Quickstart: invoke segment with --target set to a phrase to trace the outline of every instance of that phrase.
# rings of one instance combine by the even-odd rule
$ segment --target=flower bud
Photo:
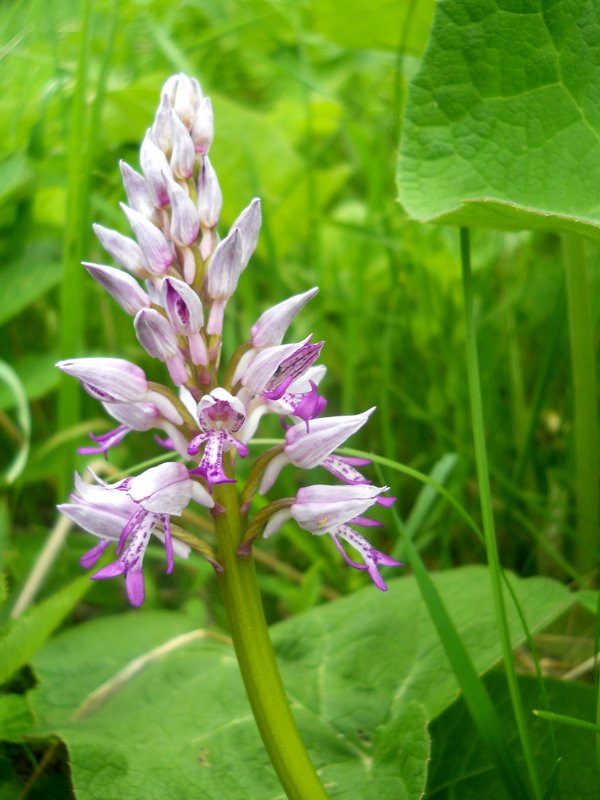
[[[241,270],[245,269],[256,247],[261,224],[261,206],[259,198],[254,198],[247,208],[243,210],[233,224],[231,229],[238,228],[240,232],[242,244],[242,263]]]
[[[202,167],[199,174],[198,183],[198,207],[201,225],[208,228],[214,228],[218,222],[222,207],[223,199],[216,173],[207,155],[202,159]]]
[[[147,181],[155,205],[160,208],[168,204],[167,178],[171,173],[171,169],[164,152],[155,143],[149,128],[140,148],[140,164]]]
[[[202,99],[202,92],[198,83],[195,79],[191,79],[186,75],[181,73],[178,77],[173,103],[173,108],[178,117],[189,131],[192,127],[196,111]]]
[[[181,354],[176,336],[169,322],[157,311],[153,309],[142,309],[136,316],[134,322],[135,331],[139,342],[150,355],[166,363],[173,382],[177,385],[181,385],[187,381],[188,376],[184,358]]]
[[[186,247],[192,245],[197,238],[200,224],[198,211],[195,205],[181,186],[174,181],[169,181],[167,186],[171,205],[171,225],[170,229],[171,237],[175,243],[182,247]]]
[[[187,180],[193,175],[195,163],[195,151],[193,143],[188,130],[175,112],[171,109],[172,149],[170,163],[171,168],[176,178],[183,180]]]
[[[220,242],[211,259],[208,269],[208,292],[213,301],[207,325],[207,334],[220,334],[222,330],[224,309],[227,302],[236,289],[241,272],[242,246],[239,228],[234,228],[224,240]]]
[[[121,207],[125,214],[144,254],[148,271],[155,275],[161,275],[165,273],[173,262],[174,258],[170,245],[161,231],[151,222],[138,212],[121,203]]]
[[[289,326],[295,317],[312,297],[319,291],[316,287],[308,291],[294,296],[266,310],[251,328],[251,339],[254,347],[266,347],[280,344]]]
[[[202,155],[206,155],[212,143],[214,132],[214,124],[212,104],[209,97],[204,97],[196,113],[191,132],[191,136],[196,152]]]
[[[121,171],[123,182],[129,205],[131,207],[145,216],[149,219],[152,219],[156,210],[150,190],[146,181],[143,176],[138,173],[125,162],[121,160],[119,164]]]
[[[113,230],[98,224],[94,224],[93,229],[103,247],[115,260],[119,265],[133,274],[139,277],[148,272],[145,257],[138,243],[131,239]]]
[[[186,335],[199,332],[203,324],[203,311],[201,302],[197,294],[184,282],[172,277],[167,277],[162,284],[163,303],[174,331],[179,334]]]
[[[172,146],[171,105],[169,101],[168,95],[163,93],[156,113],[154,122],[151,129],[153,140],[166,156],[170,154]]]
[[[117,269],[105,266],[83,262],[83,265],[92,276],[96,280],[105,288],[122,308],[129,314],[133,316],[141,309],[150,306],[150,298],[133,277]]]

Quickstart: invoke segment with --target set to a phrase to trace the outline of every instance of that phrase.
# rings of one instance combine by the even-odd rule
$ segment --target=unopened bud
[[[173,181],[169,181],[168,185],[168,189],[171,206],[171,225],[170,229],[171,237],[175,243],[181,246],[190,246],[197,238],[200,224],[198,211],[194,203],[189,197],[186,192],[180,185]]]
[[[172,263],[174,258],[170,245],[160,230],[151,222],[138,212],[121,203],[122,208],[135,234],[146,260],[148,271],[155,275],[163,275]]]
[[[202,101],[196,113],[191,132],[191,137],[193,141],[196,152],[206,156],[213,140],[214,130],[214,121],[212,105],[210,98],[205,97]]]
[[[181,73],[178,78],[173,105],[174,111],[189,131],[192,127],[196,111],[202,98],[202,94],[198,82]]]
[[[246,267],[256,247],[262,219],[261,212],[261,204],[259,198],[254,198],[246,209],[245,208],[234,222],[232,228],[239,228],[242,242],[242,271]]]
[[[150,306],[150,299],[148,295],[132,276],[120,270],[105,266],[84,262],[83,265],[96,281],[101,284],[127,313],[133,316],[141,309]]]
[[[188,180],[193,174],[195,163],[195,152],[193,143],[188,130],[175,112],[171,109],[172,149],[170,163],[174,176],[182,180]]]
[[[142,143],[140,151],[140,164],[143,172],[148,182],[149,188],[153,197],[154,204],[160,208],[168,204],[169,201],[167,189],[167,176],[171,173],[171,169],[164,152],[155,143],[152,136],[151,130],[149,128]]]
[[[177,338],[169,322],[157,311],[153,309],[142,309],[135,317],[134,324],[137,337],[139,342],[150,355],[166,363],[171,377],[176,385],[181,385],[185,383],[188,377],[185,361],[179,349]]]
[[[153,200],[152,194],[144,177],[136,171],[124,161],[120,161],[120,166],[123,182],[128,201],[128,205],[148,218],[152,219],[156,210]]]
[[[204,156],[198,180],[198,207],[201,225],[207,228],[213,228],[217,225],[223,204],[223,199],[216,173],[208,156]]]
[[[98,224],[94,224],[93,229],[103,247],[115,260],[118,264],[136,276],[140,276],[147,272],[146,260],[142,251],[138,243],[114,230],[110,229]]]

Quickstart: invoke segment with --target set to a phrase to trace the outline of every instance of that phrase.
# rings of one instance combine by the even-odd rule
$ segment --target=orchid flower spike
[[[400,564],[371,546],[352,526],[378,524],[360,515],[372,505],[387,506],[395,502],[356,469],[369,464],[369,459],[343,457],[335,452],[368,421],[373,409],[355,415],[323,417],[327,402],[320,389],[326,368],[318,362],[324,342],[313,342],[312,335],[292,344],[285,341],[289,327],[318,290],[316,286],[275,304],[257,317],[245,341],[236,345],[223,339],[237,325],[224,325],[225,313],[258,245],[262,216],[260,198],[251,199],[226,231],[218,230],[224,200],[217,172],[208,154],[214,137],[213,107],[195,79],[180,72],[167,80],[140,147],[138,171],[124,162],[119,162],[127,204],[120,204],[132,232],[130,237],[96,223],[94,231],[115,265],[83,263],[89,273],[132,318],[137,339],[148,355],[161,361],[150,368],[165,375],[164,383],[149,380],[141,366],[122,358],[92,357],[61,360],[56,367],[76,379],[118,424],[102,435],[89,434],[93,442],[79,449],[80,455],[106,455],[133,431],[154,435],[156,445],[178,454],[182,462],[168,462],[110,486],[98,480],[90,485],[76,475],[74,492],[60,510],[100,541],[81,561],[90,568],[112,543],[116,543],[116,560],[92,576],[99,579],[123,574],[130,602],[138,607],[144,600],[143,558],[152,536],[164,543],[169,573],[173,566],[173,552],[187,558],[191,547],[172,539],[170,516],[180,515],[192,500],[211,510],[212,516],[234,513],[226,495],[238,489],[220,485],[236,483],[237,454],[244,459],[263,416],[276,416],[285,430],[285,441],[258,455],[241,490],[242,512],[250,511],[253,495],[270,491],[286,464],[305,471],[321,466],[344,485],[303,487],[294,499],[275,500],[253,514],[242,541],[248,546],[263,529],[270,536],[286,518],[294,518],[307,532],[330,536],[348,565],[368,572],[378,588],[386,590],[378,568]],[[192,533],[172,529],[218,569],[211,543]],[[347,546],[359,553],[357,562],[349,558]],[[232,353],[229,364],[220,364],[226,353]],[[222,526],[215,525],[218,539]]]

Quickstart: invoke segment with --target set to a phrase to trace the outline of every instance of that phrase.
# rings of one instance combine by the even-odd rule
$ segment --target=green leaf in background
[[[201,798],[281,798],[281,793],[263,750],[241,683],[232,647],[191,630],[190,620],[177,612],[141,612],[100,619],[70,629],[52,640],[34,657],[33,666],[40,683],[30,697],[39,726],[35,734],[58,734],[67,745],[77,799],[143,797],[147,800],[191,795]],[[291,704],[305,741],[332,798],[375,800],[385,797],[420,798],[424,790],[428,745],[426,723],[452,704],[459,690],[411,576],[391,582],[387,596],[371,587],[273,626],[272,635]],[[500,660],[486,568],[471,567],[437,575],[434,580],[480,671],[487,670]],[[532,631],[545,626],[569,606],[573,599],[560,584],[543,578],[513,581]],[[514,611],[510,618],[515,644],[524,638]]]
[[[33,169],[26,155],[19,151],[0,163],[0,206],[12,202],[17,198],[27,193],[33,182],[34,174]]]
[[[16,406],[16,414],[19,426],[15,427],[8,417],[2,416],[2,426],[10,426],[15,447],[16,453],[12,458],[9,465],[0,460],[0,483],[11,484],[22,472],[26,465],[29,452],[31,436],[31,416],[26,394],[23,386],[16,373],[8,363],[0,360],[0,386],[6,387],[12,397],[12,405]]]
[[[433,14],[434,4],[431,0],[405,0],[401,2],[394,0],[375,0],[367,4],[361,0],[348,0],[342,4],[334,0],[312,0],[311,5],[316,29],[336,44],[346,48],[369,49],[388,49],[397,50],[402,43],[404,51],[420,54],[425,46]]]
[[[6,497],[0,495],[0,608],[6,601],[8,594],[7,582],[5,573],[6,565],[6,553],[8,549],[8,537],[11,520],[8,503]]]
[[[541,228],[569,230],[600,237],[600,148],[600,6],[587,0],[484,0],[474,3],[469,0],[442,0],[438,5],[431,39],[420,69],[411,84],[404,120],[398,175],[399,199],[408,214],[416,220],[471,225],[481,224],[510,229]]]
[[[577,592],[576,597],[579,603],[592,614],[596,614],[598,607],[598,592],[590,590],[584,590]]]
[[[57,249],[54,244],[39,242],[34,245],[20,258],[16,261],[0,265],[0,281],[2,288],[0,295],[0,325],[18,314],[31,303],[59,284],[62,276],[62,266],[57,256]]]
[[[0,695],[0,741],[5,741],[16,742],[21,741],[23,734],[33,725],[34,721],[25,695],[17,694],[7,694],[5,695]]]
[[[55,366],[60,357],[57,350],[46,353],[27,353],[20,359],[15,360],[12,365],[17,376],[21,382],[26,396],[30,401],[44,396],[56,387],[60,378],[60,373]],[[10,390],[6,383],[0,382],[0,411],[15,406],[15,393]]]
[[[472,747],[476,734],[464,703],[460,699],[434,722],[431,728],[433,747],[427,795],[428,800],[479,800],[484,797],[488,800],[506,800],[506,795],[484,750]],[[557,755],[562,759],[555,774],[556,786],[552,797],[556,800],[596,800],[600,778],[596,765],[594,735],[587,732],[554,725],[533,716],[531,710],[543,704],[537,681],[530,677],[520,676],[519,681],[525,705],[530,713],[528,717],[535,757],[545,782],[550,782]],[[553,710],[576,715],[592,721],[595,691],[593,686],[546,679],[546,690],[550,706]],[[510,700],[503,675],[493,672],[486,680],[486,686],[507,728],[511,718]]]
[[[5,683],[19,668],[27,663],[83,596],[90,587],[89,577],[85,576],[77,579],[60,591],[49,597],[17,619],[10,622],[8,628],[0,638],[0,684]]]

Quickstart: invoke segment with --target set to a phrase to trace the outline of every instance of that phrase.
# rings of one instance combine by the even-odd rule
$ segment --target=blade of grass
[[[565,234],[563,238],[563,247],[566,282],[568,317],[574,397],[574,426],[576,473],[575,480],[578,538],[575,557],[576,564],[583,573],[596,567],[593,551],[598,542],[599,500],[598,486],[600,475],[598,453],[597,389],[594,346],[595,340],[588,294],[590,290],[584,241],[580,236]]]
[[[543,710],[534,709],[533,714],[542,719],[587,731],[600,735],[600,724],[595,723],[579,719],[571,716]]]
[[[402,540],[407,558],[432,621],[437,631],[475,725],[495,764],[512,800],[529,799],[530,795],[510,751],[507,738],[492,702],[447,611],[439,594],[418,552],[396,510],[392,506],[392,512],[396,527]]]
[[[118,23],[118,0],[113,0],[109,15],[109,25],[93,104],[89,110],[86,102],[94,23],[93,0],[84,0],[83,6],[78,63],[69,130],[67,221],[64,244],[64,273],[61,297],[61,323],[60,350],[62,358],[72,358],[82,350],[84,337],[84,271],[81,267],[89,234],[91,168],[96,147],[108,77],[114,39]],[[61,430],[77,426],[81,411],[81,390],[77,383],[63,375],[59,388],[58,423]],[[59,497],[65,496],[71,483],[74,460],[74,452],[65,450],[62,455],[62,468],[59,473]]]
[[[83,274],[80,264],[83,257],[89,206],[89,132],[87,128],[86,99],[92,32],[93,5],[92,0],[83,0],[79,54],[71,112],[68,142],[68,185],[66,225],[64,243],[64,271],[60,302],[61,323],[60,340],[60,358],[72,358],[82,351],[84,327]],[[58,405],[58,429],[65,429],[77,425],[81,414],[81,391],[78,383],[63,375],[59,386]],[[59,470],[59,497],[65,496],[72,477],[75,455],[68,449],[61,454],[61,466]]]
[[[431,485],[427,485],[422,488],[406,521],[406,527],[409,536],[413,539],[418,529],[424,524],[426,519],[431,513],[439,500],[439,495],[435,487]],[[431,479],[441,485],[444,485],[453,471],[459,457],[454,453],[446,453],[434,465],[430,473]]]
[[[541,798],[541,788],[536,769],[513,657],[502,587],[502,572],[499,559],[493,512],[485,435],[474,312],[469,233],[466,228],[460,228],[461,255],[466,332],[466,359],[474,444],[481,509],[496,621],[499,633],[512,707],[534,797]]]
[[[524,435],[519,447],[514,474],[514,481],[517,485],[521,485],[534,448],[534,438],[543,404],[547,395],[547,389],[555,364],[565,317],[563,294],[563,287],[561,286],[558,292],[551,318],[549,337],[535,384],[532,400]]]

